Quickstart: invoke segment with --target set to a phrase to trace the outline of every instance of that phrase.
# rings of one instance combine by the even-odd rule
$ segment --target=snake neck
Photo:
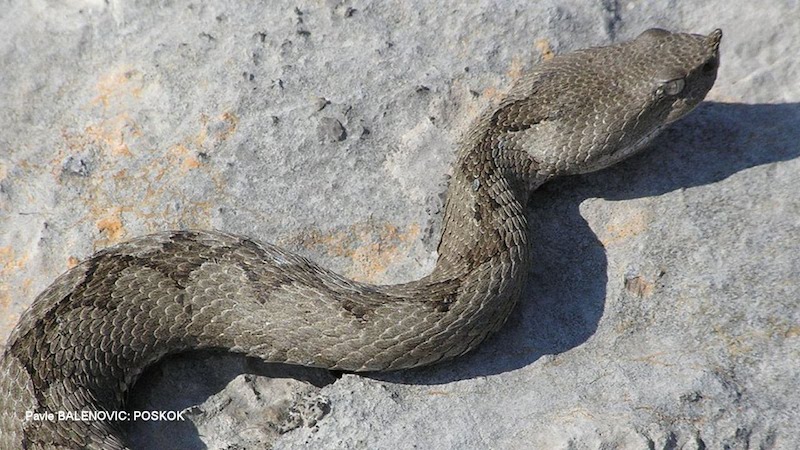
[[[528,224],[523,209],[530,193],[547,179],[537,175],[531,169],[530,159],[513,151],[499,157],[503,150],[486,144],[498,141],[485,136],[474,145],[463,147],[455,164],[445,206],[442,235],[438,248],[439,258],[430,278],[437,279],[463,277],[489,262],[499,262],[510,271],[516,272],[527,263]],[[532,173],[533,177],[519,178],[522,172]]]

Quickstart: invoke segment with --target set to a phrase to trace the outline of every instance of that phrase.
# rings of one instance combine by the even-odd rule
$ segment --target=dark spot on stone
[[[654,292],[654,283],[639,275],[629,275],[631,276],[626,276],[624,284],[626,290],[640,298],[649,297]]]
[[[279,123],[280,119],[278,116],[274,116],[274,115],[270,117],[270,119],[273,125],[277,125]]]
[[[320,111],[330,104],[331,104],[330,100],[327,99],[323,97],[320,97],[316,99],[315,103],[316,111]]]
[[[693,403],[703,400],[703,395],[698,391],[694,391],[689,393],[685,394],[680,397],[680,400],[684,402]]]
[[[339,120],[331,117],[324,117],[318,122],[317,132],[320,139],[324,141],[335,142],[340,142],[346,139],[347,135],[346,130]]]
[[[352,17],[358,10],[352,7],[347,7],[344,14],[345,17],[348,18]]]
[[[430,88],[426,86],[422,85],[420,85],[416,87],[416,92],[419,93],[428,93],[430,90]]]
[[[311,34],[311,32],[305,29],[299,29],[295,32],[299,35],[305,38],[309,37]]]
[[[210,34],[205,32],[202,32],[198,34],[198,37],[207,41],[210,42],[216,41],[216,38]]]
[[[92,169],[90,160],[88,157],[79,155],[73,155],[66,158],[62,165],[62,173],[73,176],[84,177],[88,177],[91,173]]]
[[[704,441],[700,436],[696,436],[695,439],[695,443],[697,450],[706,450],[707,447]]]

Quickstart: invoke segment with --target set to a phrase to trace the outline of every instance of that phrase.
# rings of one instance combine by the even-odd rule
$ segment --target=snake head
[[[719,47],[723,32],[717,29],[707,36],[697,34],[675,33],[655,28],[645,31],[632,41],[612,48],[609,54],[615,54],[605,73],[599,76],[609,87],[605,95],[618,95],[617,100],[592,106],[595,111],[602,110],[603,105],[610,105],[606,111],[599,113],[606,127],[608,139],[603,143],[594,142],[595,147],[588,150],[583,161],[577,161],[572,170],[578,173],[590,172],[610,166],[636,153],[643,148],[669,124],[691,112],[705,97],[715,82],[719,65]]]
[[[651,108],[659,110],[655,105],[662,105],[668,112],[664,119],[666,123],[671,123],[694,109],[704,98],[715,82],[719,65],[719,46],[723,32],[719,28],[707,36],[692,34],[672,33],[659,29],[649,29],[641,34],[634,42],[634,46],[649,54],[652,68],[651,74],[653,98]]]
[[[555,176],[592,172],[612,165],[639,151],[670,123],[686,115],[702,101],[715,82],[719,63],[719,48],[722,32],[718,29],[706,36],[695,34],[675,33],[660,29],[649,29],[631,41],[604,47],[589,48],[553,58],[522,78],[509,94],[508,98],[493,115],[491,125],[498,130],[498,139],[518,154],[527,155],[526,167],[533,167],[535,172],[529,175],[532,180],[545,180]]]

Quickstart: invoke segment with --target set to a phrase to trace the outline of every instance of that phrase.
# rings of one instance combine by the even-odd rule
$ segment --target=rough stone
[[[324,117],[320,120],[317,131],[322,141],[335,142],[343,141],[347,136],[347,132],[340,121],[331,117]]]
[[[191,421],[134,423],[130,428],[137,448],[473,448],[792,449],[800,442],[800,282],[800,196],[796,187],[800,165],[800,58],[800,7],[797,2],[621,2],[580,0],[441,2],[404,1],[236,2],[81,0],[58,2],[7,0],[0,11],[0,338],[5,338],[23,310],[58,274],[102,247],[148,232],[176,228],[215,228],[274,242],[356,279],[380,283],[401,282],[423,276],[434,266],[446,179],[460,135],[481,110],[499,98],[521,72],[554,53],[628,39],[651,26],[704,33],[723,28],[721,75],[705,103],[655,141],[644,154],[603,172],[552,182],[533,195],[528,210],[535,259],[520,306],[504,328],[475,352],[450,363],[424,369],[381,375],[334,377],[299,368],[285,376],[245,358],[203,354],[181,356],[154,367],[136,387],[132,408],[188,411]],[[320,142],[316,127],[325,116],[346,125],[357,139]]]

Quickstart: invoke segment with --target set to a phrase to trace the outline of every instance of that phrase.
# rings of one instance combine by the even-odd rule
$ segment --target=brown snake
[[[483,114],[463,139],[449,186],[437,264],[430,275],[407,284],[378,286],[351,281],[287,251],[240,236],[208,231],[173,231],[142,237],[102,250],[64,274],[36,298],[12,332],[0,362],[0,448],[125,448],[124,437],[117,421],[26,420],[27,412],[123,410],[125,394],[144,369],[166,355],[191,349],[222,349],[283,363],[352,371],[382,371],[416,367],[459,356],[474,348],[505,322],[519,295],[529,263],[527,227],[523,209],[530,192],[553,177],[594,171],[618,162],[642,148],[668,124],[688,113],[704,98],[716,79],[721,30],[706,36],[651,29],[630,42],[578,51],[548,60],[520,79],[501,104]]]

